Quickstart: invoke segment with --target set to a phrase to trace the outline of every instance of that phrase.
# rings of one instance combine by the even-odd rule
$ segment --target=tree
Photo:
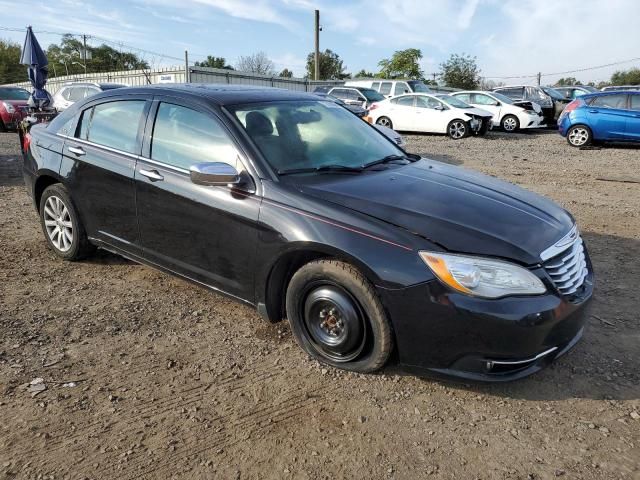
[[[319,80],[342,80],[350,77],[351,75],[345,71],[343,61],[338,54],[328,49],[319,53]],[[308,78],[314,79],[315,71],[315,56],[313,51],[307,57],[306,68]]]
[[[278,76],[280,77],[287,78],[292,78],[293,76],[293,72],[286,68],[280,72]]]
[[[500,87],[505,85],[505,83],[503,82],[499,82],[491,79],[483,78],[481,76],[479,86],[480,90],[485,90],[483,91],[491,90],[494,88]]]
[[[95,47],[86,48],[91,54],[91,59],[86,60],[86,73],[110,71],[148,69],[148,63],[140,58],[134,53],[117,50],[105,44]],[[51,44],[46,52],[49,63],[49,71],[51,76],[85,73],[81,53],[83,46],[82,42],[70,34],[65,34],[62,38],[60,44]]]
[[[611,80],[611,85],[640,85],[640,68],[633,68],[626,71],[617,71],[612,75]]]
[[[445,83],[449,87],[465,89],[476,89],[480,84],[480,70],[476,62],[476,57],[472,57],[463,53],[462,55],[452,54],[447,61],[440,64],[441,72],[440,77]]]
[[[376,75],[374,73],[366,71],[365,69],[361,69],[360,71],[353,75],[353,78],[374,78]]]
[[[390,79],[399,78],[420,79],[423,77],[423,73],[419,66],[419,62],[422,58],[422,54],[420,49],[411,48],[394,52],[391,59],[383,59],[378,64],[380,68],[379,76]]]
[[[208,55],[204,61],[200,62],[196,61],[195,64],[196,67],[204,67],[224,69],[230,70],[234,70],[234,68],[226,63],[226,59],[222,57],[216,57]]]
[[[247,56],[241,56],[236,64],[237,70],[262,75],[274,75],[275,71],[273,63],[263,51]]]
[[[581,83],[574,77],[569,77],[565,78],[561,78],[556,82],[556,86],[567,86],[580,85]]]
[[[7,40],[0,40],[0,84],[19,82],[28,80],[27,71],[27,66],[19,64],[21,49],[20,45]]]

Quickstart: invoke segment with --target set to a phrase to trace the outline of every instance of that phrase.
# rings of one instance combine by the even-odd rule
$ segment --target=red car
[[[30,94],[26,89],[15,87],[0,87],[0,132],[11,130],[16,130],[19,123],[27,114],[27,104]]]

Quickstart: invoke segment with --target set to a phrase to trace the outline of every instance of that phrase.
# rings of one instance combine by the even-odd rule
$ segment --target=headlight
[[[15,112],[15,109],[13,105],[9,103],[5,102],[2,102],[3,105],[6,110],[9,114],[11,114]]]
[[[423,260],[441,282],[458,292],[473,296],[488,298],[497,298],[509,295],[529,295],[545,293],[546,289],[541,280],[529,271],[519,266],[507,262],[479,257],[421,251],[420,255]]]

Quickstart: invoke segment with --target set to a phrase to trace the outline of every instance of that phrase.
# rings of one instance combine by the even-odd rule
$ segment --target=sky
[[[574,76],[583,82],[607,80],[615,70],[640,67],[640,60],[581,73],[546,75],[628,60],[640,56],[640,0],[232,0],[58,0],[52,1],[0,0],[0,37],[22,43],[25,34],[6,30],[31,25],[44,46],[60,41],[59,35],[44,32],[69,32],[93,35],[88,44],[99,45],[102,38],[158,53],[141,55],[153,66],[178,65],[188,49],[192,61],[201,60],[207,55],[222,56],[233,66],[241,55],[264,51],[274,63],[277,71],[288,68],[297,76],[304,76],[306,55],[314,49],[313,25],[315,8],[320,9],[321,21],[320,47],[338,53],[351,74],[363,69],[376,72],[379,60],[390,57],[395,50],[418,48],[423,52],[422,69],[429,76],[439,70],[439,64],[453,53],[464,53],[475,56],[484,76],[507,84],[532,83],[537,72],[543,72],[543,84],[551,84],[563,76]],[[495,77],[526,76],[515,80]]]

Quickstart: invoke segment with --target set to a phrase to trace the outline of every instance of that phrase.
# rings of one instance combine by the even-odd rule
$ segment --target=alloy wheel
[[[572,145],[577,146],[583,146],[588,142],[589,138],[589,134],[588,130],[584,127],[575,127],[570,131],[569,136],[569,141]]]
[[[388,128],[391,128],[391,121],[386,117],[382,117],[378,119],[377,124]]]
[[[505,131],[510,132],[514,131],[517,127],[517,122],[514,118],[508,117],[510,118],[505,119],[503,123],[503,127]]]
[[[463,138],[466,133],[466,125],[461,121],[455,121],[450,124],[449,129],[449,134],[452,138],[457,139]]]
[[[63,200],[53,195],[47,198],[44,208],[44,223],[47,233],[51,242],[55,248],[62,252],[66,252],[71,248],[73,241],[73,225],[69,211]]]
[[[308,337],[319,353],[327,358],[337,362],[348,362],[356,358],[362,351],[365,344],[366,336],[363,314],[351,296],[339,286],[333,285],[321,285],[311,288],[302,305],[302,313],[306,332]]]

